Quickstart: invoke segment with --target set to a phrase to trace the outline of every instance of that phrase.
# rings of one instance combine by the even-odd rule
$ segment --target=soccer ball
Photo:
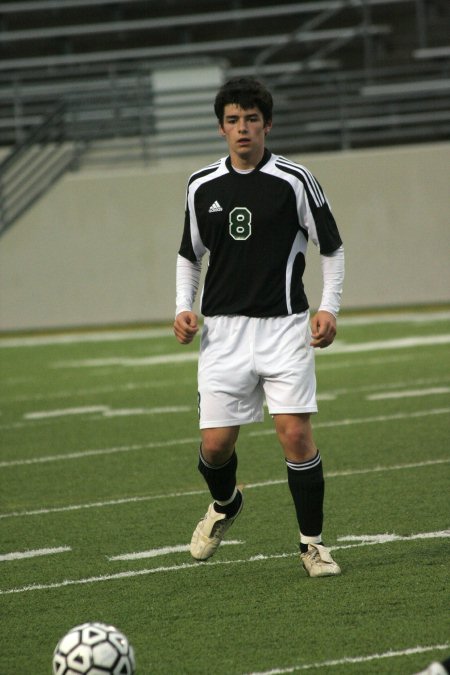
[[[135,663],[134,650],[123,633],[119,631],[113,626],[97,622],[81,624],[73,628],[60,640],[55,649],[53,656],[53,675],[135,675]]]

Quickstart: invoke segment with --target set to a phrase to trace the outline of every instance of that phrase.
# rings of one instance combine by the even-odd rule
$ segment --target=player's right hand
[[[178,314],[175,319],[174,326],[173,324],[174,333],[178,341],[182,344],[189,344],[194,338],[199,329],[197,316],[194,312],[188,311],[183,311]]]

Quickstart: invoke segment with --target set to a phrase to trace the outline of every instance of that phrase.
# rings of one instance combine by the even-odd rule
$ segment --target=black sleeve
[[[342,240],[334,217],[327,203],[326,203],[319,207],[314,204],[313,200],[309,200],[309,204],[315,221],[321,254],[328,255],[332,253],[342,245]]]
[[[198,262],[193,248],[192,241],[190,222],[190,215],[188,207],[186,207],[185,216],[184,227],[181,244],[178,253],[185,258],[192,262]]]

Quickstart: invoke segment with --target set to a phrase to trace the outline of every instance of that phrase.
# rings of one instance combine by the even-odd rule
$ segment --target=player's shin
[[[302,552],[306,552],[309,543],[321,543],[323,520],[324,482],[322,461],[318,450],[316,455],[313,459],[303,462],[294,462],[286,459],[288,478],[288,483],[294,504],[301,537],[300,546]]]
[[[228,461],[224,465],[214,466],[205,461],[200,447],[198,468],[207,483],[210,493],[214,500],[214,507],[217,512],[221,513],[225,513],[227,517],[233,517],[240,508],[242,497],[236,486],[237,456],[235,450]]]

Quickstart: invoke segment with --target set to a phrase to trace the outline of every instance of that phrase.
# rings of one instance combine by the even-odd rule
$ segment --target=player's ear
[[[218,125],[218,133],[223,137],[227,136],[226,135],[221,122],[219,122]]]
[[[267,136],[270,131],[272,127],[272,120],[270,120],[265,123],[264,130],[265,135]]]

